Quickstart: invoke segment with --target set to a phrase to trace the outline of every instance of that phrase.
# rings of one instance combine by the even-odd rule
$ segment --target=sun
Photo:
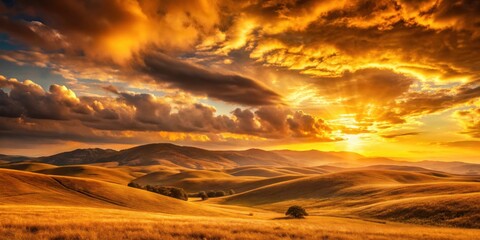
[[[344,135],[345,141],[346,147],[345,145],[346,150],[351,151],[357,151],[361,150],[364,144],[364,142],[360,135],[358,134],[346,134],[348,135]]]

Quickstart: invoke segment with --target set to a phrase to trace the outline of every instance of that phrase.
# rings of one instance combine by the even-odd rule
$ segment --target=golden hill
[[[140,177],[132,181],[144,185],[156,185],[173,186],[182,188],[189,192],[193,192],[213,190],[227,190],[232,189],[236,192],[242,192],[275,183],[305,177],[297,172],[280,169],[273,167],[258,167],[249,166],[223,170],[206,170],[168,169],[153,172]]]
[[[63,166],[45,169],[39,170],[34,172],[45,174],[54,175],[68,176],[77,177],[88,178],[105,181],[106,182],[117,183],[125,185],[135,178],[135,177],[123,169],[113,168],[108,168],[95,166],[85,165],[69,165],[67,166]]]
[[[452,194],[452,188],[448,191],[442,192],[438,195],[421,197],[414,197],[403,199],[396,199],[371,205],[359,210],[358,213],[365,216],[390,220],[397,221],[401,221],[420,224],[439,225],[473,228],[480,228],[480,192],[467,193],[463,194]],[[451,187],[467,187],[469,186],[449,186]],[[468,192],[465,188],[463,191]]]
[[[153,193],[144,190],[132,188],[126,186],[88,179],[71,177],[55,176],[12,170],[0,169],[0,199],[1,204],[14,205],[31,205],[54,206],[75,206],[125,209],[178,214],[205,215],[220,215],[217,210],[211,209],[207,206],[202,206]]]
[[[118,151],[109,149],[92,148],[86,149],[78,149],[49,156],[35,158],[31,157],[0,155],[0,163],[24,161],[35,161],[58,165],[66,165],[93,164],[106,167],[127,166],[161,166],[173,168],[206,169],[223,169],[254,165],[261,166],[274,166],[278,168],[287,167],[299,168],[309,167],[311,171],[317,166],[329,165],[335,167],[363,168],[373,165],[382,165],[384,169],[400,170],[404,169],[410,171],[420,170],[420,168],[457,174],[467,174],[474,175],[480,173],[480,164],[460,162],[423,161],[417,162],[402,161],[381,157],[366,157],[353,152],[324,152],[315,150],[303,151],[281,150],[267,151],[259,149],[252,149],[240,151],[228,150],[216,151],[186,146],[182,146],[166,143],[155,143],[135,147]],[[376,166],[375,169],[380,169],[382,166]]]
[[[50,164],[35,162],[19,162],[17,163],[7,163],[0,165],[0,168],[12,169],[17,170],[30,171],[32,172],[46,169],[58,167],[55,165]]]
[[[475,223],[454,218],[464,217],[457,214],[457,212],[468,213],[466,219],[480,214],[480,209],[469,205],[480,202],[480,186],[479,177],[452,175],[443,175],[439,177],[436,172],[411,172],[387,170],[355,170],[326,174],[318,176],[301,178],[269,185],[224,198],[214,200],[219,203],[249,206],[253,206],[276,211],[282,211],[290,205],[297,204],[307,207],[310,211],[316,214],[330,214],[346,216],[353,214],[403,221],[411,220],[416,222],[435,223],[442,225],[458,225],[472,227],[478,227]],[[415,203],[422,203],[419,199],[430,200],[440,199],[444,196],[449,196],[451,201],[433,201],[437,205],[438,214],[420,214],[415,218],[409,216],[415,213]],[[401,211],[402,206],[389,202],[401,199],[406,203],[412,200],[408,208]],[[465,201],[465,194],[471,194],[469,200]],[[439,213],[445,215],[444,219],[438,218]],[[420,204],[419,209],[424,208]]]

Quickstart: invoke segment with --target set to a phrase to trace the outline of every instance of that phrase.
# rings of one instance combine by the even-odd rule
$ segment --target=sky
[[[0,3],[0,153],[36,156],[46,155],[78,148],[95,147],[121,149],[145,143],[164,142],[214,149],[245,149],[250,148],[337,151],[352,151],[368,156],[384,156],[398,159],[460,161],[480,162],[480,2],[473,0],[335,0],[312,1],[306,0],[123,0],[85,1],[55,0],[47,1],[15,0]]]

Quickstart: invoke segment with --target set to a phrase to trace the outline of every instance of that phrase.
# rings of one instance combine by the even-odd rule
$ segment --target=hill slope
[[[411,172],[387,170],[357,170],[333,173],[281,182],[224,198],[218,201],[228,204],[238,204],[248,206],[255,206],[271,210],[282,211],[291,205],[298,204],[307,207],[311,213],[343,215],[357,214],[372,217],[384,218],[399,221],[410,221],[446,225],[470,227],[480,227],[473,219],[477,219],[480,214],[480,208],[476,207],[480,201],[480,177],[471,177],[445,174],[439,177],[436,172]],[[427,206],[432,206],[431,212],[423,211]],[[399,199],[403,199],[405,205],[395,203]],[[449,201],[440,200],[448,195]],[[464,201],[468,195],[468,201]],[[441,220],[439,216],[445,216]]]
[[[324,152],[315,150],[305,151],[280,150],[268,151],[257,149],[251,149],[243,151],[212,151],[199,148],[162,143],[139,146],[119,151],[104,149],[79,149],[50,156],[38,158],[37,161],[50,164],[61,165],[95,164],[105,166],[147,166],[160,165],[173,168],[207,169],[220,168],[231,168],[250,165],[296,167],[311,167],[323,165],[329,165],[339,167],[364,167],[372,165],[390,165],[420,167],[440,171],[458,174],[480,174],[480,164],[457,162],[423,161],[419,162],[412,162],[395,160],[383,157],[366,157],[353,152]]]
[[[126,186],[99,181],[80,178],[53,176],[13,170],[0,169],[0,200],[1,204],[20,205],[24,204],[33,205],[56,206],[72,206],[95,207],[128,209],[177,214],[194,214],[192,215],[218,214],[215,210],[211,210],[206,206],[199,206],[193,203],[182,201],[146,191],[132,188]]]
[[[46,157],[42,157],[37,160],[46,163],[58,165],[86,164],[95,163],[101,159],[110,156],[116,152],[115,150],[107,149],[93,148],[88,149],[77,149],[69,152],[65,152]]]
[[[108,168],[95,166],[85,165],[71,165],[67,166],[63,166],[45,169],[38,170],[34,172],[45,174],[65,176],[78,177],[94,179],[103,181],[108,182],[121,184],[126,185],[135,178],[135,177],[127,172],[117,168]]]

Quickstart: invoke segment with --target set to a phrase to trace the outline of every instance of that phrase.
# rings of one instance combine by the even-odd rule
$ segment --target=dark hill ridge
[[[78,149],[73,151],[57,154],[52,156],[39,158],[38,160],[45,163],[60,165],[85,164],[115,162],[121,165],[143,166],[148,165],[157,165],[157,164],[176,167],[183,167],[195,169],[220,168],[229,168],[238,166],[253,165],[270,165],[299,166],[298,161],[287,158],[275,153],[258,149],[253,149],[242,151],[212,151],[194,147],[182,146],[166,143],[159,143],[157,144],[148,144],[118,151],[113,150],[93,149]]]
[[[0,154],[0,161],[11,162],[15,162],[26,161],[32,159],[31,157],[22,156],[12,155],[8,155]]]
[[[148,144],[119,151],[111,156],[100,159],[99,160],[103,162],[107,162],[114,161],[119,162],[120,165],[147,165],[158,164],[173,165],[196,169],[220,167],[227,167],[236,166],[235,162],[228,159],[213,151],[209,151],[204,149],[192,147],[181,146],[165,143],[158,144]]]
[[[467,174],[476,175],[480,174],[480,164],[457,162],[426,161],[416,162],[400,161],[382,157],[366,157],[353,152],[326,152],[315,150],[303,151],[283,150],[267,151],[259,149],[252,149],[240,151],[215,151],[186,146],[182,146],[165,143],[143,145],[118,151],[109,149],[92,148],[88,149],[80,149],[39,158],[24,158],[50,164],[61,165],[96,164],[111,163],[115,165],[143,166],[158,165],[173,167],[182,167],[196,169],[229,168],[251,165],[296,167],[303,166],[311,167],[328,165],[334,167],[365,167],[375,165],[386,165],[410,167],[419,167],[431,170],[440,171],[457,174]],[[3,155],[6,160],[12,157]]]
[[[118,151],[110,149],[90,148],[88,149],[77,149],[72,151],[66,152],[61,153],[50,156],[44,157],[40,157],[38,160],[42,162],[51,164],[60,165],[65,165],[86,164],[97,163],[101,159],[112,155]]]

